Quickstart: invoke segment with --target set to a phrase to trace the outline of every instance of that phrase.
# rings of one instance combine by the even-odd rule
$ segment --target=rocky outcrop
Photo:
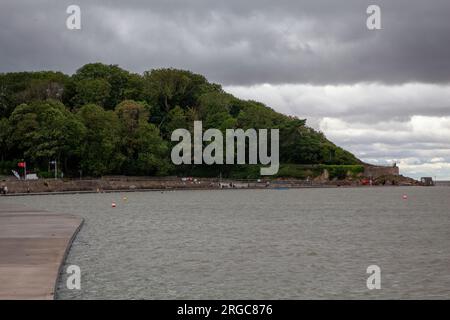
[[[413,186],[420,185],[420,182],[411,178],[400,175],[383,175],[373,180],[373,184],[376,185],[388,185],[407,186]]]

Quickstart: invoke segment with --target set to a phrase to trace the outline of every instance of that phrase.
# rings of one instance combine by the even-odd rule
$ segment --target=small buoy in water
[[[128,199],[125,195],[123,198],[123,202],[124,200],[125,202],[129,200]]]
[[[408,199],[408,196],[407,195],[403,195],[403,199],[406,200]]]
[[[116,207],[116,203],[114,202],[112,202],[112,206],[111,204],[112,208],[114,208]]]

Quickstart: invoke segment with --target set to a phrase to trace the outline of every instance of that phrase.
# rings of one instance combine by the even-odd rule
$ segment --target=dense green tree
[[[167,121],[163,127],[164,135],[168,140],[170,140],[172,132],[177,129],[183,128],[188,130],[189,126],[189,122],[188,124],[187,119],[185,112],[181,107],[177,106],[176,107],[169,111],[167,116],[168,120]]]
[[[238,126],[244,128],[253,128],[257,129],[262,128],[273,128],[278,127],[289,119],[288,117],[280,114],[260,103],[252,101],[249,101],[241,105],[241,109],[237,118]]]
[[[115,111],[118,117],[119,121],[121,141],[121,152],[125,155],[126,159],[122,166],[122,172],[129,174],[140,175],[151,175],[155,174],[162,175],[167,173],[170,167],[168,156],[168,146],[161,136],[160,132],[156,126],[148,122],[149,114],[148,110],[144,104],[130,100],[121,103],[117,106]]]
[[[167,143],[162,138],[158,129],[155,125],[149,123],[141,122],[138,127],[135,136],[127,140],[127,142],[135,142],[132,144],[133,150],[133,157],[130,157],[130,174],[147,175],[167,175],[172,166],[171,166],[169,158],[169,152]]]
[[[7,118],[1,118],[0,121],[0,161],[4,161],[6,159],[8,150],[9,149],[10,139],[10,133],[11,135],[9,122]]]
[[[86,128],[86,133],[81,145],[80,158],[80,168],[85,175],[99,176],[114,172],[118,172],[121,166],[125,160],[125,156],[120,153],[120,130],[118,116],[112,111],[105,111],[102,107],[91,104],[81,107],[77,114]]]
[[[191,107],[196,106],[199,97],[206,92],[217,91],[222,91],[221,86],[208,83],[206,79],[200,75],[194,74],[188,71],[172,69],[158,69],[144,72],[144,98],[153,106],[157,106],[154,111],[159,119],[159,127],[166,121],[167,113],[177,105],[184,109]]]
[[[38,165],[45,165],[50,160],[55,159],[63,163],[64,170],[68,169],[67,164],[73,158],[79,156],[80,152],[80,146],[85,133],[85,128],[81,121],[73,114],[67,110],[63,104],[54,100],[32,102],[31,104],[22,104],[18,106],[10,116],[11,132],[11,141],[23,155],[24,158],[30,159]]]
[[[32,101],[50,99],[61,100],[64,93],[64,89],[69,80],[69,77],[60,72],[42,71],[44,72],[24,72],[0,74],[0,116],[9,117],[16,106],[23,103],[28,103]]]
[[[147,122],[149,118],[150,114],[148,108],[144,103],[138,102],[131,100],[126,100],[117,105],[115,112],[121,121],[122,130],[126,133],[130,133],[135,132],[136,129],[141,122]]]
[[[97,104],[101,106],[104,106],[109,97],[111,90],[111,86],[106,80],[102,79],[84,79],[77,82],[75,86],[75,94],[72,100],[74,106],[81,106],[85,104]]]
[[[78,170],[82,170],[85,175],[128,174],[149,175],[174,173],[169,157],[170,135],[177,128],[186,128],[192,132],[194,120],[202,120],[204,129],[217,128],[223,130],[230,128],[280,129],[280,160],[286,164],[322,164],[326,165],[359,164],[359,160],[352,154],[332,143],[321,133],[307,126],[305,120],[283,115],[259,102],[241,100],[223,91],[220,85],[208,82],[205,77],[188,71],[172,69],[157,69],[146,72],[142,75],[131,73],[115,65],[92,63],[83,66],[71,77],[59,72],[25,72],[0,74],[0,159],[4,160],[3,172],[9,171],[12,162],[23,158],[40,170],[47,170],[49,160],[58,159],[63,163],[64,172],[78,175]],[[255,175],[255,168],[232,166],[182,166],[175,168],[177,174],[201,174],[212,176],[220,174],[247,177]]]
[[[200,115],[204,122],[203,123],[204,128],[216,128],[225,131],[223,130],[234,128],[236,125],[236,119],[231,116],[230,111],[231,105],[233,98],[231,95],[225,93],[219,92],[212,92],[201,95],[199,99],[199,111]]]
[[[65,98],[74,106],[78,106],[90,103],[99,104],[108,110],[112,110],[122,101],[128,99],[142,100],[143,80],[140,75],[131,73],[115,65],[107,65],[100,63],[93,63],[82,66],[73,76],[68,89],[69,93]],[[100,97],[95,96],[96,91]]]
[[[127,76],[127,83],[120,95],[112,99],[111,105],[116,105],[122,101],[128,99],[138,101],[143,101],[144,99],[143,91],[144,85],[143,77],[139,74],[129,73]],[[113,90],[117,90],[116,89],[113,85]]]

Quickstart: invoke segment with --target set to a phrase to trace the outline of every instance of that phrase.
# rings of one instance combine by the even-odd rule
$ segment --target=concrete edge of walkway
[[[62,258],[58,269],[58,273],[55,279],[53,294],[53,300],[55,300],[57,291],[57,287],[62,274],[65,263],[72,247],[73,243],[81,229],[84,224],[84,219],[80,217],[77,218],[81,219],[81,220],[79,225],[73,233],[67,244]]]

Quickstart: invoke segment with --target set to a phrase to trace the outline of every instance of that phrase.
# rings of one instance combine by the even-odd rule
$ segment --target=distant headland
[[[211,83],[203,76],[189,71],[170,69],[157,69],[138,74],[129,72],[115,65],[93,63],[82,66],[73,76],[51,71],[8,73],[0,74],[0,175],[10,176],[13,171],[18,178],[31,177],[42,179],[94,179],[111,175],[163,177],[169,176],[240,180],[256,180],[261,178],[259,165],[238,164],[212,165],[205,164],[175,165],[170,159],[170,151],[175,144],[171,139],[171,134],[174,130],[183,129],[193,133],[195,121],[202,121],[204,130],[213,128],[223,132],[227,129],[279,129],[279,171],[271,178],[275,180],[291,179],[324,183],[336,181],[364,184],[376,183],[379,176],[399,176],[398,167],[378,167],[365,164],[351,153],[336,145],[319,132],[306,125],[306,120],[281,114],[260,102],[241,100],[224,91],[219,84]]]

